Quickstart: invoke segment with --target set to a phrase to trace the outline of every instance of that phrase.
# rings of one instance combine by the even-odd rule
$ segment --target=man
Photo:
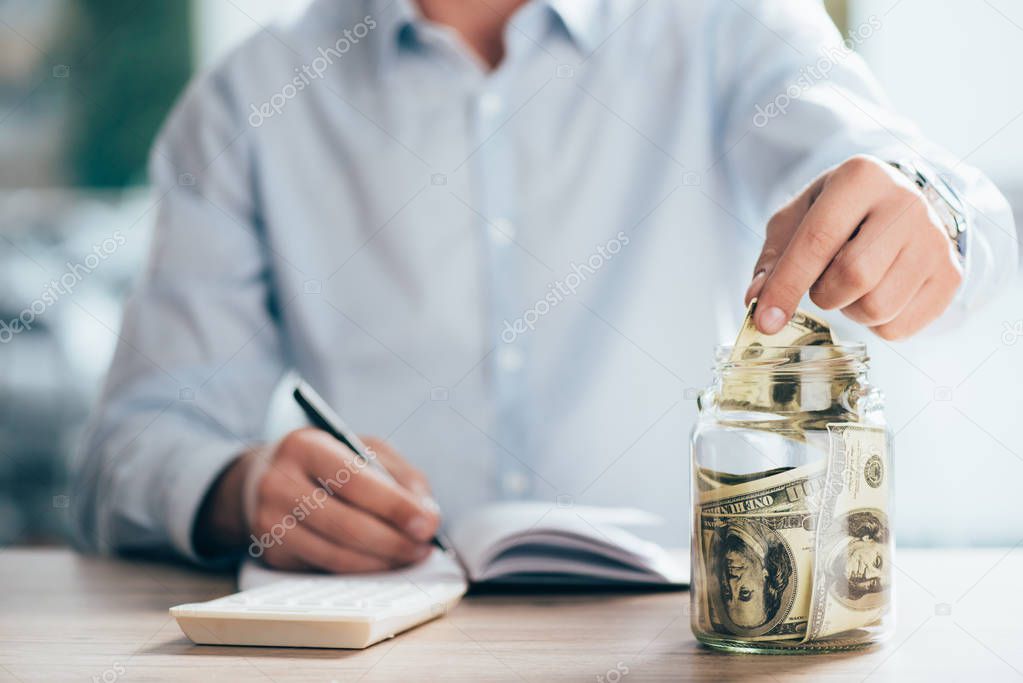
[[[564,504],[638,504],[670,519],[664,542],[682,546],[687,525],[687,433],[696,411],[686,397],[703,383],[713,346],[733,329],[744,297],[759,296],[757,324],[768,333],[780,328],[804,295],[891,340],[915,334],[949,309],[952,317],[993,295],[1015,270],[1008,204],[983,176],[927,142],[889,110],[876,84],[815,2],[802,1],[479,0],[318,0],[296,21],[262,31],[189,88],[165,126],[151,156],[157,223],[150,264],[127,309],[121,343],[92,429],[76,469],[75,520],[87,544],[107,551],[172,552],[197,562],[228,561],[287,519],[296,521],[283,540],[266,545],[262,558],[273,566],[355,572],[404,565],[424,556],[442,512],[454,518],[493,498],[531,498]],[[341,487],[320,484],[352,464],[352,454],[321,432],[305,428],[268,442],[263,428],[273,388],[292,366],[363,433],[398,482],[396,486],[364,470]],[[319,487],[324,504],[299,520],[292,511]],[[858,41],[883,28],[877,20],[856,30]],[[940,191],[945,178],[962,201]]]

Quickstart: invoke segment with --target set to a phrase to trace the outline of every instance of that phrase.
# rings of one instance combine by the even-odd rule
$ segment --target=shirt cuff
[[[193,543],[193,530],[200,507],[210,489],[224,470],[247,450],[237,443],[215,442],[191,451],[176,463],[166,493],[163,507],[168,530],[173,548],[189,560],[206,567],[223,567],[237,562],[237,557],[226,555],[207,557],[198,554]]]

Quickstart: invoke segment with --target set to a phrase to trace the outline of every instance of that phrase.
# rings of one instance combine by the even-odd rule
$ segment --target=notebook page
[[[383,581],[408,581],[418,585],[429,585],[435,583],[466,582],[462,571],[453,558],[435,548],[425,561],[410,567],[392,571],[337,576],[345,581],[360,580],[376,582]],[[238,578],[239,591],[265,586],[281,580],[308,578],[312,576],[329,577],[329,575],[275,570],[248,558],[240,567]]]
[[[587,552],[607,555],[619,561],[662,576],[670,582],[686,582],[689,574],[659,547],[623,530],[619,526],[646,526],[662,523],[661,517],[633,508],[611,508],[584,506],[558,507],[549,503],[527,502],[512,502],[487,506],[478,513],[458,521],[451,530],[450,537],[474,579],[484,579],[493,575],[490,564],[495,557],[510,548],[545,543],[564,548],[573,547],[580,551],[580,560]],[[516,566],[533,572],[556,571],[558,567],[544,561],[540,547],[531,567],[527,552],[517,558]],[[593,565],[594,573],[599,573],[600,565]],[[587,564],[573,563],[577,567]]]

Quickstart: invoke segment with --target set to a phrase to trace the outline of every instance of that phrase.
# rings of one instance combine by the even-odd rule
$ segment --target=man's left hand
[[[746,294],[746,303],[758,296],[755,324],[763,333],[774,334],[790,319],[805,292],[822,309],[840,309],[847,317],[871,328],[880,337],[891,340],[909,337],[937,318],[948,307],[964,276],[953,244],[936,214],[918,188],[896,168],[871,156],[855,156],[821,175],[768,221],[765,243]]]

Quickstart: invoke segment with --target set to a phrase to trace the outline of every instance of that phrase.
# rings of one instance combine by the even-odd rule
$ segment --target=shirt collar
[[[603,27],[606,16],[604,0],[545,0],[560,20],[569,35],[587,55],[591,53],[599,46],[603,39]]]
[[[552,8],[571,37],[588,58],[622,27],[637,20],[632,18],[647,4],[648,0],[542,0]]]
[[[379,32],[382,42],[387,42],[392,44],[401,39],[403,32],[421,18],[418,7],[413,0],[369,0],[369,11],[379,23]]]
[[[570,37],[584,53],[589,54],[596,50],[614,28],[609,26],[622,10],[627,10],[625,17],[633,11],[637,0],[616,0],[614,11],[609,8],[607,0],[531,0],[536,3],[549,7]],[[416,23],[423,20],[415,0],[368,0],[368,12],[378,24],[376,44],[379,50],[378,63],[383,64],[399,49],[415,40],[414,32]]]
[[[367,12],[377,23],[376,34],[373,40],[377,65],[382,68],[392,60],[403,43],[412,40],[412,34],[414,23],[421,18],[417,7],[413,0],[367,0]]]

